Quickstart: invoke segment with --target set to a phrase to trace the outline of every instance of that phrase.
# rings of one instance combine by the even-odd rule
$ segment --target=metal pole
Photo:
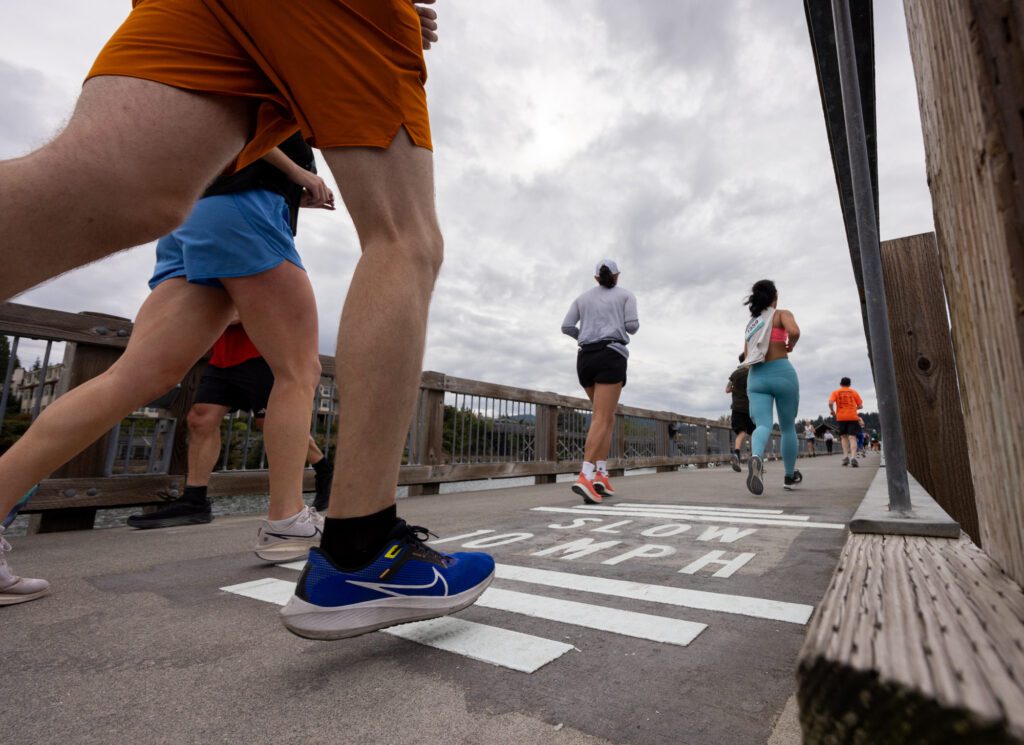
[[[20,337],[15,336],[10,350],[10,354],[2,387],[2,394],[0,394],[0,432],[2,432],[10,390],[13,384],[12,379],[15,361]]]
[[[881,425],[887,449],[886,475],[888,486],[890,511],[905,513],[911,510],[904,441],[901,424],[877,227],[864,121],[861,104],[849,0],[832,0],[839,68],[858,238],[861,260],[876,391]]]
[[[52,341],[48,341],[44,354],[44,358],[40,372],[38,386],[35,394],[31,418],[33,423],[40,413],[42,397],[46,382],[46,377],[50,355],[52,347]]]

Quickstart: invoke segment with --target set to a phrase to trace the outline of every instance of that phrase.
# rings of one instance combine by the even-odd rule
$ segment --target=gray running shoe
[[[15,575],[8,565],[4,554],[11,552],[11,547],[4,537],[5,528],[0,526],[0,606],[17,604],[37,599],[49,594],[49,584],[45,579],[22,578]]]
[[[848,457],[844,457],[842,461],[842,466],[849,466],[850,462],[850,458]]]
[[[319,546],[325,520],[314,508],[307,506],[299,513],[288,527],[280,530],[275,530],[267,520],[263,521],[258,529],[256,543],[254,550],[257,556],[265,561],[276,563],[292,561],[305,558],[310,548]]]
[[[753,494],[759,496],[763,493],[764,488],[763,481],[763,463],[761,457],[752,454],[748,461],[748,475],[746,481],[747,488]]]
[[[732,469],[736,472],[741,472],[741,465],[740,456],[735,452],[733,452],[730,457],[730,461]]]
[[[855,458],[850,462],[851,467],[859,467],[859,463],[857,459]]]

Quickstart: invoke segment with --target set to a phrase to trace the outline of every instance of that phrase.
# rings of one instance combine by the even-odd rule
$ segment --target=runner
[[[831,429],[826,428],[823,438],[825,442],[827,453],[830,457],[833,454],[834,436]]]
[[[777,309],[778,293],[773,281],[765,279],[755,283],[746,302],[752,317],[745,330],[745,364],[749,364],[748,393],[751,414],[756,427],[752,440],[752,454],[748,464],[747,488],[755,495],[763,494],[763,462],[765,450],[773,424],[773,402],[777,410],[782,442],[782,453],[785,471],[783,488],[790,490],[802,480],[802,475],[795,467],[798,451],[795,421],[799,405],[799,382],[796,372],[788,358],[800,337],[800,330],[791,311]]]
[[[859,432],[857,434],[857,453],[860,458],[866,458],[866,450],[865,446],[866,438],[864,429],[865,425],[863,418],[858,417]]]
[[[843,466],[859,467],[856,459],[857,449],[857,435],[861,432],[860,420],[857,411],[863,407],[863,402],[858,392],[851,387],[851,380],[847,377],[843,377],[840,382],[840,387],[832,392],[829,399],[829,407],[831,415],[836,419],[839,429],[840,440],[844,457],[842,461]]]
[[[482,553],[443,555],[423,545],[424,532],[399,520],[394,509],[397,474],[418,390],[429,303],[444,250],[435,210],[430,130],[426,104],[423,48],[437,39],[434,11],[400,0],[313,0],[301,3],[251,3],[240,0],[136,0],[131,14],[97,58],[66,129],[37,152],[0,164],[1,301],[68,270],[169,233],[183,220],[205,186],[230,163],[241,168],[261,157],[297,129],[323,153],[339,184],[363,250],[343,308],[339,334],[346,342],[336,355],[341,419],[335,461],[345,464],[345,479],[336,479],[320,550],[313,549],[294,596],[281,613],[289,630],[319,638],[341,638],[408,621],[452,613],[475,601],[493,578],[494,560]],[[207,350],[226,324],[227,304],[198,286],[183,315],[145,317],[144,337],[184,336],[194,359]],[[150,387],[163,386],[149,400],[173,385],[182,361],[174,359],[150,370]],[[0,515],[23,495],[1,477]],[[246,327],[271,364],[270,348],[240,307]],[[361,589],[355,582],[380,583],[380,562],[387,564],[388,590]],[[441,578],[426,589],[402,591],[425,572]],[[270,336],[289,336],[290,312]],[[48,208],[55,193],[61,193],[60,220]],[[277,407],[273,396],[268,408],[268,435]],[[117,420],[108,408],[102,416],[110,428]],[[185,332],[220,326],[212,335]],[[301,467],[284,471],[300,479]]]
[[[755,426],[749,414],[749,401],[747,393],[747,385],[749,368],[743,365],[745,354],[739,354],[739,360],[740,364],[730,376],[724,392],[732,394],[731,411],[731,428],[735,435],[734,446],[730,460],[733,470],[741,473],[741,450],[746,437],[753,434]]]
[[[813,425],[810,421],[806,421],[804,428],[804,438],[807,457],[814,457],[816,454],[815,444],[816,440],[815,430]]]
[[[211,358],[201,380],[192,406],[187,416],[189,433],[188,446],[188,475],[182,495],[157,511],[129,516],[127,522],[129,526],[142,529],[205,523],[212,521],[212,506],[207,494],[210,476],[221,451],[221,423],[226,415],[235,411],[251,412],[255,430],[263,431],[267,405],[274,382],[273,372],[246,334],[240,322],[229,326],[213,346]],[[308,436],[307,457],[315,472],[315,497],[312,507],[318,512],[325,510],[328,502],[333,471],[331,464],[323,455],[313,438]],[[258,547],[256,553],[266,560],[273,560],[273,555],[262,556]]]
[[[616,409],[622,389],[626,385],[629,336],[636,333],[639,327],[636,298],[630,291],[617,286],[619,270],[615,261],[604,259],[597,264],[594,278],[599,284],[574,300],[562,323],[562,332],[578,341],[577,377],[592,403],[592,417],[585,444],[582,471],[571,488],[589,504],[600,504],[603,498],[614,496],[615,492],[609,480],[606,458],[610,450]]]

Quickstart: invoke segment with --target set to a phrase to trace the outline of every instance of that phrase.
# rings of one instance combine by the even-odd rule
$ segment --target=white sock
[[[583,464],[582,471],[583,475],[589,480],[593,480],[595,472],[595,466],[593,463],[585,461]]]
[[[282,530],[291,526],[305,510],[300,510],[299,512],[289,518],[273,521],[267,520],[272,529],[277,530]]]
[[[601,460],[596,462],[596,470],[602,474],[606,476],[608,475],[607,465],[605,460]]]

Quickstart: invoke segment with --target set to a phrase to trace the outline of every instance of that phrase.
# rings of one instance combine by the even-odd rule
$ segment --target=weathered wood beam
[[[1020,35],[1024,32],[1024,4],[1007,0],[905,0],[910,44],[918,90],[930,188],[949,307],[982,542],[987,552],[1018,582],[1024,581],[1024,381],[1024,151],[1024,52]]]
[[[940,263],[933,232],[882,242],[881,249],[901,417],[906,441],[908,469],[925,489],[971,538],[981,542],[954,356],[947,314]]]

